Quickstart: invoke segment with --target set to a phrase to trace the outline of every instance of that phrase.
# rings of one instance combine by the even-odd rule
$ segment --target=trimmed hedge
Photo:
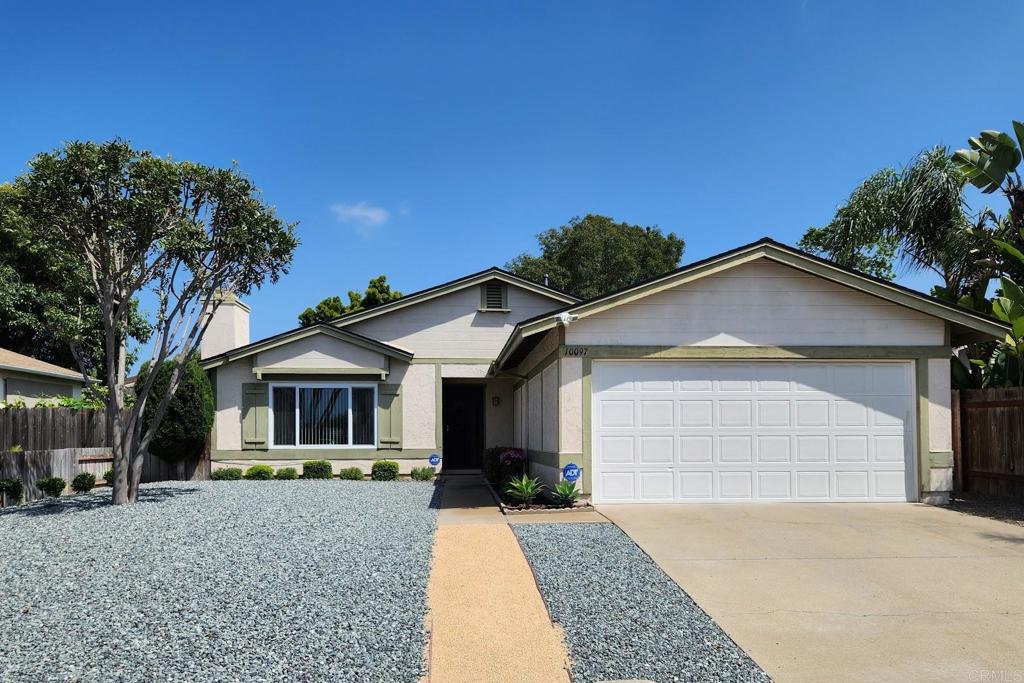
[[[378,460],[373,463],[371,471],[371,479],[375,481],[394,481],[398,479],[399,473],[399,465],[396,461],[386,460]]]
[[[109,468],[103,473],[103,478],[108,485],[112,485],[114,478],[114,472],[113,468]]]
[[[36,485],[44,494],[50,497],[59,497],[66,487],[66,481],[59,477],[48,477],[37,480]]]
[[[20,504],[24,497],[24,485],[20,480],[14,479],[2,479],[0,482],[0,494],[6,495],[6,500],[7,504]]]
[[[71,485],[73,490],[78,493],[85,493],[91,491],[96,482],[96,476],[87,472],[82,472],[74,477]]]
[[[333,475],[330,462],[326,460],[310,460],[303,463],[302,479],[331,479]]]
[[[257,464],[248,468],[243,475],[243,479],[250,480],[268,481],[274,479],[274,470],[270,465],[262,464]]]
[[[410,476],[412,480],[421,481],[432,481],[435,477],[436,473],[433,467],[413,467],[410,472]]]
[[[339,475],[339,479],[345,480],[362,481],[364,478],[364,472],[358,467],[348,467],[340,470]]]
[[[298,473],[296,468],[290,467],[280,468],[273,477],[278,480],[293,480],[298,479]]]
[[[240,468],[232,467],[228,468],[224,468],[215,470],[211,473],[211,480],[226,481],[241,480],[243,472]]]

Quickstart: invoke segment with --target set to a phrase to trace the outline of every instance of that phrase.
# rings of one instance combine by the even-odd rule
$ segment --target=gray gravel
[[[725,681],[736,682],[769,681],[769,677],[741,650],[700,607],[615,525],[602,523],[516,524],[512,526],[535,573],[542,594],[553,618],[565,631],[575,683],[625,679],[649,680],[661,683],[680,681]]]
[[[108,490],[0,511],[0,681],[417,681],[423,670],[426,594],[436,517],[435,487],[430,483],[321,481],[170,482],[145,486],[137,506],[110,507]]]

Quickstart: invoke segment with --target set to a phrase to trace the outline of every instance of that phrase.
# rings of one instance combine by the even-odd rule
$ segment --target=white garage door
[[[593,494],[595,502],[898,501],[914,500],[913,377],[910,362],[787,362],[595,361],[593,367]]]

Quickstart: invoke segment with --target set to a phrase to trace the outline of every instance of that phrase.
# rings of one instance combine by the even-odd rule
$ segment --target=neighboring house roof
[[[387,303],[371,308],[348,313],[326,322],[329,324],[343,327],[353,323],[387,313],[495,279],[511,284],[547,297],[564,304],[576,304],[580,299],[565,292],[521,277],[497,267],[493,267],[455,280],[409,294]]]
[[[518,362],[540,338],[533,336],[559,325],[558,315],[564,314],[585,317],[742,264],[761,259],[766,259],[815,275],[923,313],[948,321],[961,331],[1001,338],[1009,331],[1009,327],[997,319],[911,289],[837,264],[766,237],[760,240],[665,273],[654,278],[584,301],[569,305],[518,323],[495,362],[495,368],[505,368]],[[534,337],[531,343],[524,344],[524,340]]]
[[[9,370],[52,378],[59,378],[73,381],[86,382],[81,372],[66,368],[6,349],[0,347],[0,370]]]
[[[199,364],[205,369],[211,368],[311,336],[322,334],[407,362],[413,358],[413,352],[346,330],[336,328],[326,323],[319,323],[311,326],[297,328],[225,352],[202,360]]]

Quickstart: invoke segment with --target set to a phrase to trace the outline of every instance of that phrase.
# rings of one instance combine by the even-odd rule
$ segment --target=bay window
[[[316,447],[321,448],[371,446],[376,445],[376,387],[372,385],[319,383],[315,384],[270,384],[271,400],[271,447],[283,448],[294,447]]]

